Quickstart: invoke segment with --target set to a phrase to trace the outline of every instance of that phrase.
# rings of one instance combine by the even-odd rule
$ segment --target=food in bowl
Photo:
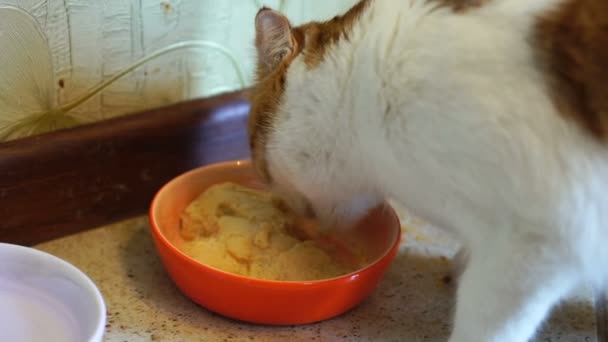
[[[231,273],[258,279],[288,281],[309,281],[332,278],[352,272],[366,265],[367,261],[361,249],[354,245],[348,245],[343,241],[332,240],[320,232],[316,224],[297,217],[280,198],[268,192],[251,188],[232,182],[224,182],[209,187],[187,206],[181,216],[180,233],[185,242],[179,247],[182,252],[204,264]]]

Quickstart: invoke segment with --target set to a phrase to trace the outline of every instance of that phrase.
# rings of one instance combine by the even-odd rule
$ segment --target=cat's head
[[[368,1],[362,1],[347,13],[325,22],[312,22],[296,27],[292,26],[288,18],[276,11],[265,8],[260,10],[255,18],[257,61],[256,79],[251,95],[252,104],[249,121],[249,137],[253,163],[258,176],[268,184],[271,189],[284,197],[291,207],[301,214],[317,217],[327,225],[334,225],[338,222],[349,223],[374,202],[366,199],[349,185],[349,174],[355,170],[346,170],[335,161],[341,157],[328,135],[320,131],[328,130],[331,113],[329,101],[310,95],[314,84],[309,76],[320,71],[315,69],[322,63],[329,49],[341,39],[348,39],[348,30]],[[317,122],[307,121],[306,116],[314,112],[317,117]],[[319,127],[319,123],[325,119],[321,116],[327,116],[327,127]]]

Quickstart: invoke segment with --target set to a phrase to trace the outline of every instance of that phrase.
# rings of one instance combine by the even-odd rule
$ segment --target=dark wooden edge
[[[607,308],[608,300],[606,293],[603,289],[597,289],[596,297],[595,302],[596,314],[596,318],[597,342],[608,342],[608,312]]]
[[[236,92],[205,99],[195,100],[70,129],[0,144],[0,242],[30,245],[100,226],[145,213],[153,196],[160,187],[173,177],[195,167],[219,161],[249,158],[246,127],[249,107],[245,92]]]

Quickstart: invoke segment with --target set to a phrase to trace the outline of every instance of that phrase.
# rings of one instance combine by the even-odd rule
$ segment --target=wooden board
[[[249,158],[246,127],[249,104],[242,91],[204,99],[196,100],[70,129],[0,144],[0,241],[28,245],[56,238],[145,213],[155,192],[166,182],[180,173],[198,166],[219,161]]]

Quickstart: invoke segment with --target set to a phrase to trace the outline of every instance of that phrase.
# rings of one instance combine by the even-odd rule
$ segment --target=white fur
[[[558,114],[550,100],[542,74],[536,67],[528,40],[534,16],[559,2],[554,0],[497,0],[481,9],[457,16],[448,9],[432,10],[425,0],[374,0],[355,27],[348,41],[342,40],[315,70],[308,70],[300,56],[289,67],[286,91],[266,149],[270,172],[281,187],[306,198],[321,217],[355,217],[383,198],[392,198],[434,223],[458,233],[471,253],[468,266],[459,282],[458,299],[451,342],[523,342],[529,339],[555,303],[583,281],[602,286],[607,272],[608,252],[603,246],[608,239],[608,147],[597,144],[584,132]],[[352,207],[353,199],[360,204]]]

